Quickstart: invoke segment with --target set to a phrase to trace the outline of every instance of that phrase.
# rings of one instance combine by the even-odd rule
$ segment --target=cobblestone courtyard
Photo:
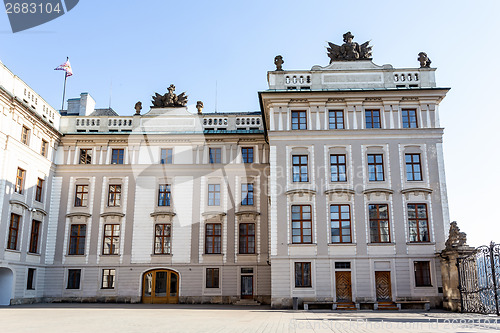
[[[0,333],[41,332],[160,332],[229,332],[233,333],[268,332],[380,332],[390,333],[395,332],[479,332],[500,331],[500,317],[492,316],[450,313],[441,311],[419,312],[409,311],[393,312],[367,311],[349,312],[272,310],[268,307],[247,307],[204,305],[80,304],[38,304],[32,305],[6,307],[0,308]]]

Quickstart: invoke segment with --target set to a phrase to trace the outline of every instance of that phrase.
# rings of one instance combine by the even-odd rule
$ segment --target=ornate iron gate
[[[500,315],[500,244],[494,244],[493,242],[488,246],[483,246],[479,247],[470,255],[462,258],[458,258],[459,288],[461,296],[461,304],[462,312],[467,312]]]

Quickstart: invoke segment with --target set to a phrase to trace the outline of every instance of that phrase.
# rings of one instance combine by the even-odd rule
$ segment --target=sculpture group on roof
[[[353,41],[354,35],[349,31],[343,35],[344,44],[340,46],[330,42],[327,43],[331,46],[327,48],[330,59],[330,64],[335,61],[343,61],[366,60],[371,60],[372,54],[372,46],[370,46],[368,41],[360,45]]]
[[[182,107],[186,106],[188,100],[188,96],[184,92],[178,95],[174,94],[175,87],[172,83],[169,88],[167,93],[163,95],[156,93],[152,98],[152,108],[173,107]]]

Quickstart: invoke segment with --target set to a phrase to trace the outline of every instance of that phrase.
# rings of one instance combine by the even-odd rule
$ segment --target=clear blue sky
[[[178,93],[186,91],[191,105],[202,99],[207,113],[215,110],[215,85],[218,81],[218,111],[259,111],[257,91],[267,89],[266,72],[273,69],[274,55],[281,54],[285,59],[284,69],[309,69],[314,65],[327,65],[326,41],[341,43],[343,34],[350,29],[358,42],[372,41],[374,63],[391,64],[396,67],[418,67],[417,53],[425,50],[438,70],[436,74],[438,86],[453,88],[440,107],[442,124],[445,128],[445,153],[451,218],[469,235],[469,243],[477,246],[493,239],[500,242],[500,218],[498,212],[497,190],[500,186],[500,172],[496,170],[500,163],[500,109],[494,99],[498,94],[497,81],[500,77],[498,35],[500,31],[500,1],[290,1],[209,1],[121,0],[80,0],[79,5],[63,17],[27,31],[12,35],[6,13],[0,13],[0,60],[46,99],[54,108],[60,108],[64,73],[52,70],[69,56],[75,74],[68,79],[67,97],[78,97],[81,92],[89,92],[97,102],[97,107],[108,107],[112,82],[112,106],[120,115],[131,115],[136,101],[142,101],[145,109],[149,106],[150,97],[155,91],[163,93],[172,82],[176,85]]]

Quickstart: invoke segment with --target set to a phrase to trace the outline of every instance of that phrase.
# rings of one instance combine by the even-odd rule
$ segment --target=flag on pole
[[[71,66],[69,60],[69,58],[67,58],[67,61],[56,68],[54,69],[57,70],[64,70],[66,73],[66,77],[72,76],[73,74]]]

